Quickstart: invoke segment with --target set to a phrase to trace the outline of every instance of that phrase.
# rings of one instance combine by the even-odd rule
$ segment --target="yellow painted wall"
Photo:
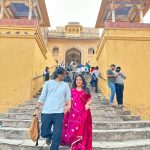
[[[19,103],[20,103],[24,100],[27,100],[30,96],[30,91],[31,83],[32,77],[33,59],[32,61],[33,56],[34,44],[33,46],[34,41],[33,39],[29,39],[9,38],[0,38],[0,88],[0,112],[5,110],[10,107],[14,106]]]
[[[51,67],[55,65],[56,65],[56,63],[52,57],[46,46],[46,44],[42,38],[38,29],[39,28],[29,28],[5,27],[0,29],[1,34],[0,35],[0,90],[0,112],[4,112],[5,111],[9,108],[11,108],[28,100],[34,95],[36,94],[38,90],[42,87],[43,81],[43,77],[37,77],[43,74],[43,70],[44,70],[46,65],[47,66]],[[15,32],[18,32],[19,30],[20,34],[15,35]],[[6,35],[6,31],[10,31],[10,33]],[[24,32],[26,32],[29,34],[24,34]],[[36,35],[33,33],[37,32],[37,34]]]
[[[46,53],[47,59],[44,58],[39,46],[37,42],[35,42],[34,58],[33,73],[33,77],[37,77],[37,78],[32,80],[32,88],[31,90],[32,96],[36,95],[36,94],[39,89],[40,86],[44,84],[43,78],[42,74],[43,76],[43,72],[46,66],[48,66],[50,69],[50,74],[52,74],[55,69],[56,65],[57,65],[54,59],[49,51]]]
[[[106,29],[98,48],[97,53],[97,60],[103,76],[106,78],[106,71],[112,63],[120,66],[122,67],[122,71],[127,75],[127,79],[125,82],[124,100],[125,104],[129,109],[130,110],[136,114],[140,115],[144,119],[150,119],[150,69],[149,71],[150,65],[150,30],[146,29],[111,29]],[[102,91],[106,96],[108,98],[109,94],[108,85],[107,87],[107,82],[103,80],[100,80],[99,85]]]

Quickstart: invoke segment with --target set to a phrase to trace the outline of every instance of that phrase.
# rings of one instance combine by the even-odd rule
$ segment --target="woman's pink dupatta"
[[[77,91],[76,89],[72,89],[71,91],[72,97],[72,106],[70,112],[66,113],[64,117],[63,127],[62,138],[62,144],[69,145],[71,146],[70,150],[92,150],[92,121],[91,114],[90,110],[85,111],[85,105],[91,97],[91,95],[86,93],[83,91]]]

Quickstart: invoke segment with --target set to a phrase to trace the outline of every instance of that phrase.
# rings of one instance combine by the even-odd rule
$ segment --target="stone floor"
[[[139,116],[132,115],[131,112],[125,109],[122,110],[116,107],[109,106],[108,101],[104,98],[100,92],[96,93],[92,92],[92,96],[93,102],[91,109],[92,113],[93,127],[93,150],[150,150],[150,121],[142,121]],[[24,104],[22,104],[15,108],[11,109],[5,114],[0,114],[0,150],[49,150],[48,146],[45,145],[45,140],[41,138],[39,142],[39,146],[35,148],[35,143],[30,140],[28,134],[28,129],[30,125],[32,117],[34,106],[38,98],[38,95],[37,98],[34,98],[28,101]],[[60,147],[60,150],[68,150],[68,147]]]

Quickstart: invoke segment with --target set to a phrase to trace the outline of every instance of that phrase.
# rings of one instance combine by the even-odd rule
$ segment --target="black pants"
[[[116,93],[117,101],[118,105],[123,105],[123,95],[124,89],[124,85],[116,83],[115,84]]]
[[[97,94],[98,86],[98,78],[96,78],[95,83],[95,91]]]
[[[60,113],[56,114],[41,114],[41,123],[42,121],[41,130],[41,136],[44,138],[48,138],[52,137],[52,143],[50,149],[51,150],[58,150],[59,148],[60,141],[61,139],[62,131],[62,127],[64,115],[63,113]],[[52,124],[53,126],[53,133],[51,129],[52,128]]]

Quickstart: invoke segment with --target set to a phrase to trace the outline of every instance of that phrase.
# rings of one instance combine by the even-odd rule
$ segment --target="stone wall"
[[[149,93],[150,85],[150,74],[149,70],[150,62],[150,32],[149,28],[141,27],[139,28],[124,28],[126,29],[120,28],[107,28],[104,32],[101,40],[98,46],[97,54],[97,60],[102,74],[106,79],[106,71],[110,66],[111,64],[115,64],[120,66],[122,67],[122,71],[127,75],[127,79],[125,82],[124,100],[125,106],[129,108],[130,110],[136,114],[140,114],[141,115],[143,119],[150,119],[150,91]],[[107,82],[101,79],[99,82],[99,86],[101,90],[106,96],[108,99],[109,95],[109,92],[107,84]]]
[[[49,38],[48,43],[48,47],[50,52],[52,52],[53,48],[55,47],[59,48],[59,52],[58,55],[53,55],[56,60],[58,60],[58,64],[60,64],[63,60],[65,63],[65,58],[67,50],[72,49],[70,48],[75,48],[79,50],[81,53],[81,62],[84,64],[89,61],[90,61],[91,66],[95,66],[96,62],[95,59],[95,55],[91,54],[88,54],[88,50],[89,48],[93,48],[96,52],[97,47],[98,39],[89,40],[88,38],[88,40],[84,39],[66,39],[60,38],[56,39],[52,38]]]
[[[11,25],[2,23],[1,25],[0,32],[0,88],[0,112],[6,111],[7,109],[15,106],[33,97],[36,93],[42,86],[43,82],[43,78],[42,76],[45,66],[53,67],[51,71],[52,72],[56,63],[49,52],[45,42],[41,35],[39,28],[35,22],[26,20],[23,24],[19,25],[13,20]]]

